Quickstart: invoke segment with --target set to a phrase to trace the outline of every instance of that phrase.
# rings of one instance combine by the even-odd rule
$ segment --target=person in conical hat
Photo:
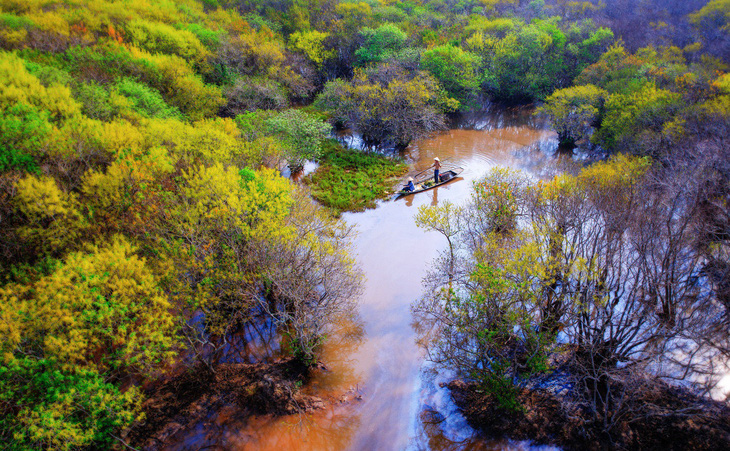
[[[441,167],[441,163],[439,158],[438,157],[434,157],[434,162],[432,166],[430,166],[434,168],[434,183],[439,183],[439,175]]]
[[[404,191],[411,192],[415,190],[414,181],[413,177],[409,177],[408,180],[408,182],[405,188],[404,187]]]

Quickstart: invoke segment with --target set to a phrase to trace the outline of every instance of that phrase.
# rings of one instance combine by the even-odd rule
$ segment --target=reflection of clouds
[[[715,396],[716,399],[730,399],[730,372],[720,379],[717,385],[717,393]]]

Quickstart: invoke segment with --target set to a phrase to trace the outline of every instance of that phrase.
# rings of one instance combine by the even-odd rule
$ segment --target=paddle
[[[432,169],[431,167],[428,168],[412,176],[414,179],[418,177],[420,175]]]
[[[434,166],[429,166],[429,167],[422,171],[412,176],[414,177],[414,178],[432,169],[433,167]],[[451,161],[449,160],[451,159],[447,158],[443,160],[441,160],[442,167],[446,162],[447,162]]]

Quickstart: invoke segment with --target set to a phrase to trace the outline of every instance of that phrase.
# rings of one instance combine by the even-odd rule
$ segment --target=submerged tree
[[[574,146],[576,142],[591,135],[593,128],[600,119],[600,113],[608,93],[604,90],[592,85],[585,85],[568,88],[557,91],[546,98],[545,105],[537,110],[550,118],[553,128],[557,131],[560,144],[566,146]]]
[[[367,144],[378,147],[384,145],[407,146],[412,140],[426,135],[444,126],[444,117],[441,110],[448,101],[444,98],[436,81],[424,72],[408,76],[399,70],[389,71],[386,65],[377,70],[381,76],[372,77],[377,81],[372,82],[365,72],[359,72],[350,83],[335,81],[327,84],[317,100],[317,105],[331,114],[334,120],[359,132]],[[452,107],[454,102],[450,101]]]

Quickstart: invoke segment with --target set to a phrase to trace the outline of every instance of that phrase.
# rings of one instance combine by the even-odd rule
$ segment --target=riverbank
[[[259,415],[282,416],[303,413],[325,408],[325,401],[319,397],[303,394],[299,388],[307,382],[312,371],[295,360],[290,358],[270,363],[244,364],[220,364],[213,373],[203,368],[190,369],[170,379],[145,388],[147,399],[143,405],[145,419],[129,432],[126,441],[138,449],[153,450],[174,442],[174,436],[187,430],[192,425],[204,424],[215,412],[218,419],[232,417],[243,418]]]
[[[530,441],[537,444],[556,445],[566,450],[600,449],[605,450],[633,449],[640,450],[730,450],[730,409],[722,403],[705,400],[700,400],[686,391],[663,384],[656,384],[653,390],[643,392],[630,399],[634,408],[615,424],[610,436],[603,432],[602,424],[591,422],[588,409],[571,401],[569,394],[560,396],[547,389],[521,389],[516,398],[523,408],[518,411],[507,411],[499,407],[493,396],[480,389],[476,383],[455,380],[446,385],[456,405],[460,408],[470,425],[490,438],[505,438]]]

